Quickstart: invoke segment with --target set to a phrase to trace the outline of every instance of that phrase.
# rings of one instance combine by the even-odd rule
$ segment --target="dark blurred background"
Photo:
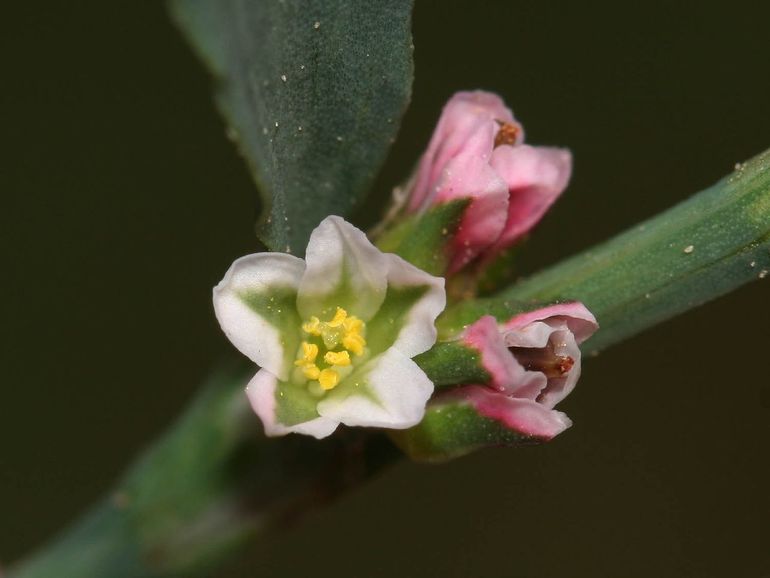
[[[30,551],[108,489],[132,457],[155,438],[184,406],[212,365],[234,353],[214,321],[209,292],[235,257],[253,251],[254,189],[211,103],[208,78],[169,21],[161,2],[111,1],[16,3],[0,20],[2,146],[0,168],[2,256],[0,376],[0,560],[8,562]],[[438,467],[400,464],[332,508],[313,513],[300,527],[261,545],[217,575],[223,578],[259,576],[416,577],[427,576],[770,577],[770,470],[770,381],[767,368],[770,327],[767,279],[607,351],[586,365],[580,386],[561,407],[576,421],[573,428],[549,445],[521,450],[490,450]],[[710,184],[770,144],[769,5],[755,2],[654,3],[456,2],[418,0],[415,14],[416,78],[413,103],[377,188],[380,207],[390,188],[407,174],[426,142],[443,103],[455,90],[481,87],[501,92],[525,125],[530,143],[569,146],[576,157],[573,185],[532,238],[521,263],[523,274],[600,241]]]

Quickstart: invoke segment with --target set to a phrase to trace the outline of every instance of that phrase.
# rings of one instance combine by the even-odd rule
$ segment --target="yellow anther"
[[[301,356],[294,362],[296,366],[300,367],[313,365],[319,352],[318,345],[306,342],[301,342]]]
[[[303,355],[303,359],[309,363],[314,363],[318,354],[319,350],[318,345],[306,342],[302,342],[301,347]]]
[[[319,379],[319,375],[321,374],[321,370],[317,366],[313,364],[308,364],[303,367],[302,371],[305,377],[311,380],[315,380]]]
[[[310,320],[302,325],[302,330],[309,334],[317,336],[321,334],[321,323],[317,316],[311,316]]]
[[[335,352],[331,351],[325,354],[324,359],[328,364],[338,366],[349,366],[351,363],[348,351]]]
[[[366,343],[365,339],[358,333],[349,333],[343,338],[342,342],[343,346],[348,350],[359,356],[363,354]]]
[[[322,338],[316,344],[302,340],[295,364],[302,375],[311,382],[308,387],[317,394],[330,390],[337,386],[341,378],[340,371],[347,376],[350,370],[345,368],[352,365],[351,355],[360,356],[364,354],[366,343],[363,333],[365,329],[365,322],[353,315],[348,316],[346,309],[337,307],[333,317],[328,321],[322,321],[314,315],[300,327],[307,334]],[[316,363],[320,354],[324,362],[320,368]],[[341,344],[346,349],[335,351]],[[323,364],[328,366],[322,370]]]
[[[326,324],[330,327],[334,328],[338,327],[343,324],[347,317],[347,312],[343,309],[337,306],[336,312],[333,318]]]
[[[327,368],[319,372],[318,380],[321,386],[325,390],[330,390],[334,388],[338,383],[339,379],[339,374],[335,370]]]
[[[346,332],[350,332],[357,333],[363,328],[363,321],[355,316],[348,316],[343,322],[343,327]]]

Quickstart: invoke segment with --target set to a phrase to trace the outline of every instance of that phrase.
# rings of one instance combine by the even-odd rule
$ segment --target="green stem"
[[[599,351],[679,314],[736,289],[750,281],[765,278],[770,270],[770,150],[735,168],[735,172],[709,188],[661,214],[604,243],[580,253],[514,285],[491,298],[462,303],[442,316],[440,326],[445,336],[455,332],[484,314],[492,314],[500,319],[544,303],[574,300],[582,301],[597,317],[601,328],[585,346],[592,351]]]
[[[58,575],[74,578],[134,578],[191,577],[205,574],[241,545],[282,526],[299,514],[334,498],[345,489],[364,480],[399,456],[383,435],[362,434],[360,430],[348,430],[323,442],[294,435],[273,441],[262,437],[258,421],[249,408],[242,390],[249,376],[242,371],[230,370],[214,376],[175,425],[130,470],[111,494],[39,553],[12,568],[8,578],[50,578]]]

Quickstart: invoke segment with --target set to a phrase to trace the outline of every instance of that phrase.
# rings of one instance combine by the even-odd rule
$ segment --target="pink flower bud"
[[[570,426],[571,422],[565,414],[554,409],[555,405],[567,396],[576,385],[581,372],[581,354],[578,346],[598,328],[595,318],[581,303],[575,302],[555,305],[515,316],[500,326],[493,316],[482,317],[465,331],[463,338],[466,345],[479,351],[482,365],[492,377],[488,385],[466,385],[441,395],[436,401],[462,400],[472,405],[480,415],[498,421],[506,427],[526,436],[543,439],[550,439]]]
[[[478,257],[489,259],[519,240],[538,222],[567,185],[571,172],[571,156],[568,150],[544,147],[534,147],[522,144],[524,136],[523,129],[500,98],[491,92],[458,92],[446,104],[425,154],[421,159],[408,204],[409,212],[421,212],[434,205],[464,198],[472,200],[464,215],[452,245],[449,272],[454,273]]]

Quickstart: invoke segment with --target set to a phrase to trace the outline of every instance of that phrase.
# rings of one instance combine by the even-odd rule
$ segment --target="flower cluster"
[[[261,367],[247,387],[247,396],[269,436],[296,432],[321,438],[330,435],[340,424],[406,430],[401,439],[406,447],[436,448],[436,455],[459,455],[475,444],[494,441],[489,422],[523,440],[548,440],[570,426],[570,420],[554,408],[575,386],[581,371],[580,344],[598,328],[593,315],[578,302],[556,304],[503,319],[484,314],[468,325],[443,336],[448,348],[459,343],[477,366],[475,376],[486,375],[487,379],[461,379],[435,393],[431,376],[412,358],[433,348],[437,338],[436,319],[447,306],[443,278],[428,274],[398,255],[402,236],[386,243],[395,253],[383,253],[360,231],[339,217],[329,216],[311,233],[305,260],[287,254],[260,253],[237,259],[214,291],[214,310],[226,335],[238,349]],[[449,100],[410,186],[403,223],[413,227],[412,248],[433,230],[448,261],[430,269],[451,275],[474,262],[484,266],[527,234],[565,188],[571,172],[571,156],[567,150],[523,145],[523,129],[498,96],[482,92],[463,92]],[[421,219],[434,208],[456,200],[465,201],[449,235],[447,225],[422,227]],[[415,262],[425,262],[411,248],[401,250]],[[452,421],[462,414],[467,421],[461,427]]]

